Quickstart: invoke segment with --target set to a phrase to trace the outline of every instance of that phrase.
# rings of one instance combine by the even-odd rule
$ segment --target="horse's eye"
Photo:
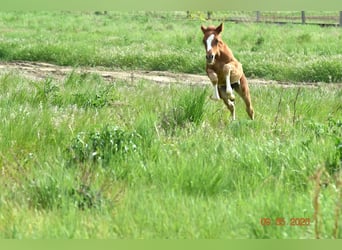
[[[218,39],[214,39],[214,44],[218,44]]]

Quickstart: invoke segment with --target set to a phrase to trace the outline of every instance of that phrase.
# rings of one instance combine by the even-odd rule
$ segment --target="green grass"
[[[256,111],[256,121],[249,121],[241,99],[237,99],[237,121],[229,122],[229,113],[221,102],[214,102],[209,99],[211,88],[179,85],[161,86],[145,81],[141,81],[128,85],[124,82],[105,82],[95,74],[78,74],[74,72],[62,80],[49,79],[38,82],[13,73],[2,75],[0,79],[1,90],[0,109],[1,119],[0,156],[1,169],[0,206],[0,238],[192,238],[316,238],[314,217],[315,209],[313,200],[318,186],[312,178],[320,168],[326,171],[321,178],[323,185],[319,193],[319,237],[324,238],[341,238],[341,224],[338,233],[334,236],[335,211],[338,194],[342,190],[337,181],[341,176],[341,90],[329,87],[311,88],[271,88],[252,86],[251,90]],[[284,218],[288,224],[291,218],[310,218],[311,226],[275,226],[276,218]],[[260,218],[271,218],[274,223],[269,226],[261,226]],[[172,127],[165,125],[165,120],[172,121]],[[100,105],[93,104],[96,99],[101,99]]]
[[[158,85],[148,81],[104,81],[100,75],[72,72],[62,78],[47,77],[42,80],[33,80],[15,71],[0,74],[0,238],[110,238],[119,239],[280,238],[284,239],[313,238],[342,238],[341,220],[335,215],[341,210],[342,124],[341,107],[342,89],[331,84],[321,85],[315,89],[298,86],[291,88],[251,85],[251,91],[256,120],[250,121],[241,98],[236,99],[237,121],[231,122],[223,103],[210,101],[211,86],[189,86],[182,84]],[[0,12],[0,57],[2,61],[22,60],[42,61],[71,66],[101,66],[126,69],[163,70],[204,74],[203,50],[201,42],[200,19],[184,19],[181,13],[166,12],[128,13],[110,12],[106,14],[73,12]],[[226,23],[224,37],[244,65],[247,77],[262,77],[274,80],[341,82],[341,29],[287,25],[283,26],[269,26],[262,24],[238,24]],[[291,218],[310,218],[310,226],[289,226]],[[273,223],[268,226],[261,226],[261,218],[270,218]],[[284,218],[287,224],[283,226],[276,226],[276,218]]]
[[[85,66],[104,66],[113,68],[155,70],[204,74],[204,49],[201,41],[202,35],[200,28],[201,24],[219,24],[203,20],[199,17],[187,18],[185,12],[109,12],[103,14],[88,12],[0,12],[0,60],[9,61],[16,60],[43,61],[62,65]],[[283,81],[308,82],[342,82],[342,69],[341,47],[342,31],[338,28],[321,28],[317,26],[293,25],[286,25],[282,26],[250,23],[244,24],[237,24],[226,22],[223,37],[243,65],[247,76],[252,77]]]

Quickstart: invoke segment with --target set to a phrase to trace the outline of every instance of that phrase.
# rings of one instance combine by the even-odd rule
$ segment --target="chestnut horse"
[[[246,105],[246,110],[249,116],[253,121],[254,117],[254,111],[252,106],[249,88],[241,63],[235,58],[231,50],[223,41],[220,35],[223,30],[223,22],[217,27],[212,26],[206,27],[202,25],[201,29],[204,35],[203,41],[206,51],[206,72],[214,87],[214,93],[211,98],[215,100],[222,99],[230,111],[232,116],[232,120],[235,120],[235,106],[234,102],[235,98],[233,91],[233,88],[243,99]]]

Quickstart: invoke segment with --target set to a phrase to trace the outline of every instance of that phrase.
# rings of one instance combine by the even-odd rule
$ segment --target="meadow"
[[[121,12],[96,13],[66,12],[0,12],[0,60],[21,60],[50,62],[59,65],[86,66],[103,66],[113,68],[155,70],[203,74],[204,50],[202,43],[202,33],[199,25],[220,24],[204,20],[199,17],[187,19],[185,12],[133,12],[129,13]],[[225,23],[225,30],[222,37],[232,49],[235,55],[243,64],[247,77],[262,78],[281,81],[310,82],[342,82],[342,46],[342,30],[334,27],[326,28],[309,25],[287,25],[281,26],[249,23],[245,24]]]
[[[249,120],[241,98],[236,99],[237,121],[231,122],[228,112],[222,103],[209,100],[212,86],[180,83],[160,85],[146,80],[124,81],[107,81],[97,74],[71,72],[61,79],[48,74],[45,79],[32,79],[16,71],[0,74],[0,223],[0,237],[22,239],[60,238],[71,239],[85,238],[116,239],[289,239],[342,238],[341,211],[342,179],[341,175],[342,149],[342,88],[333,82],[341,82],[341,29],[298,26],[269,26],[262,24],[227,24],[224,36],[243,63],[248,76],[296,83],[289,88],[253,84],[250,88],[256,113],[255,121]],[[105,14],[66,12],[0,12],[0,57],[2,61],[24,60],[48,62],[77,68],[81,66],[100,66],[108,68],[158,70],[204,74],[203,50],[201,42],[200,20],[173,20],[170,13],[110,13]],[[326,82],[315,87],[307,87],[303,82]]]

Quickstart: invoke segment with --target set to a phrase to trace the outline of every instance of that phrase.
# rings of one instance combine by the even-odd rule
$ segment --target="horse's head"
[[[215,63],[215,56],[219,56],[220,54],[220,45],[222,42],[220,35],[220,34],[223,30],[223,23],[221,23],[218,27],[212,26],[205,27],[202,24],[201,29],[204,35],[203,40],[204,45],[206,50],[206,58],[207,64],[211,65]]]

